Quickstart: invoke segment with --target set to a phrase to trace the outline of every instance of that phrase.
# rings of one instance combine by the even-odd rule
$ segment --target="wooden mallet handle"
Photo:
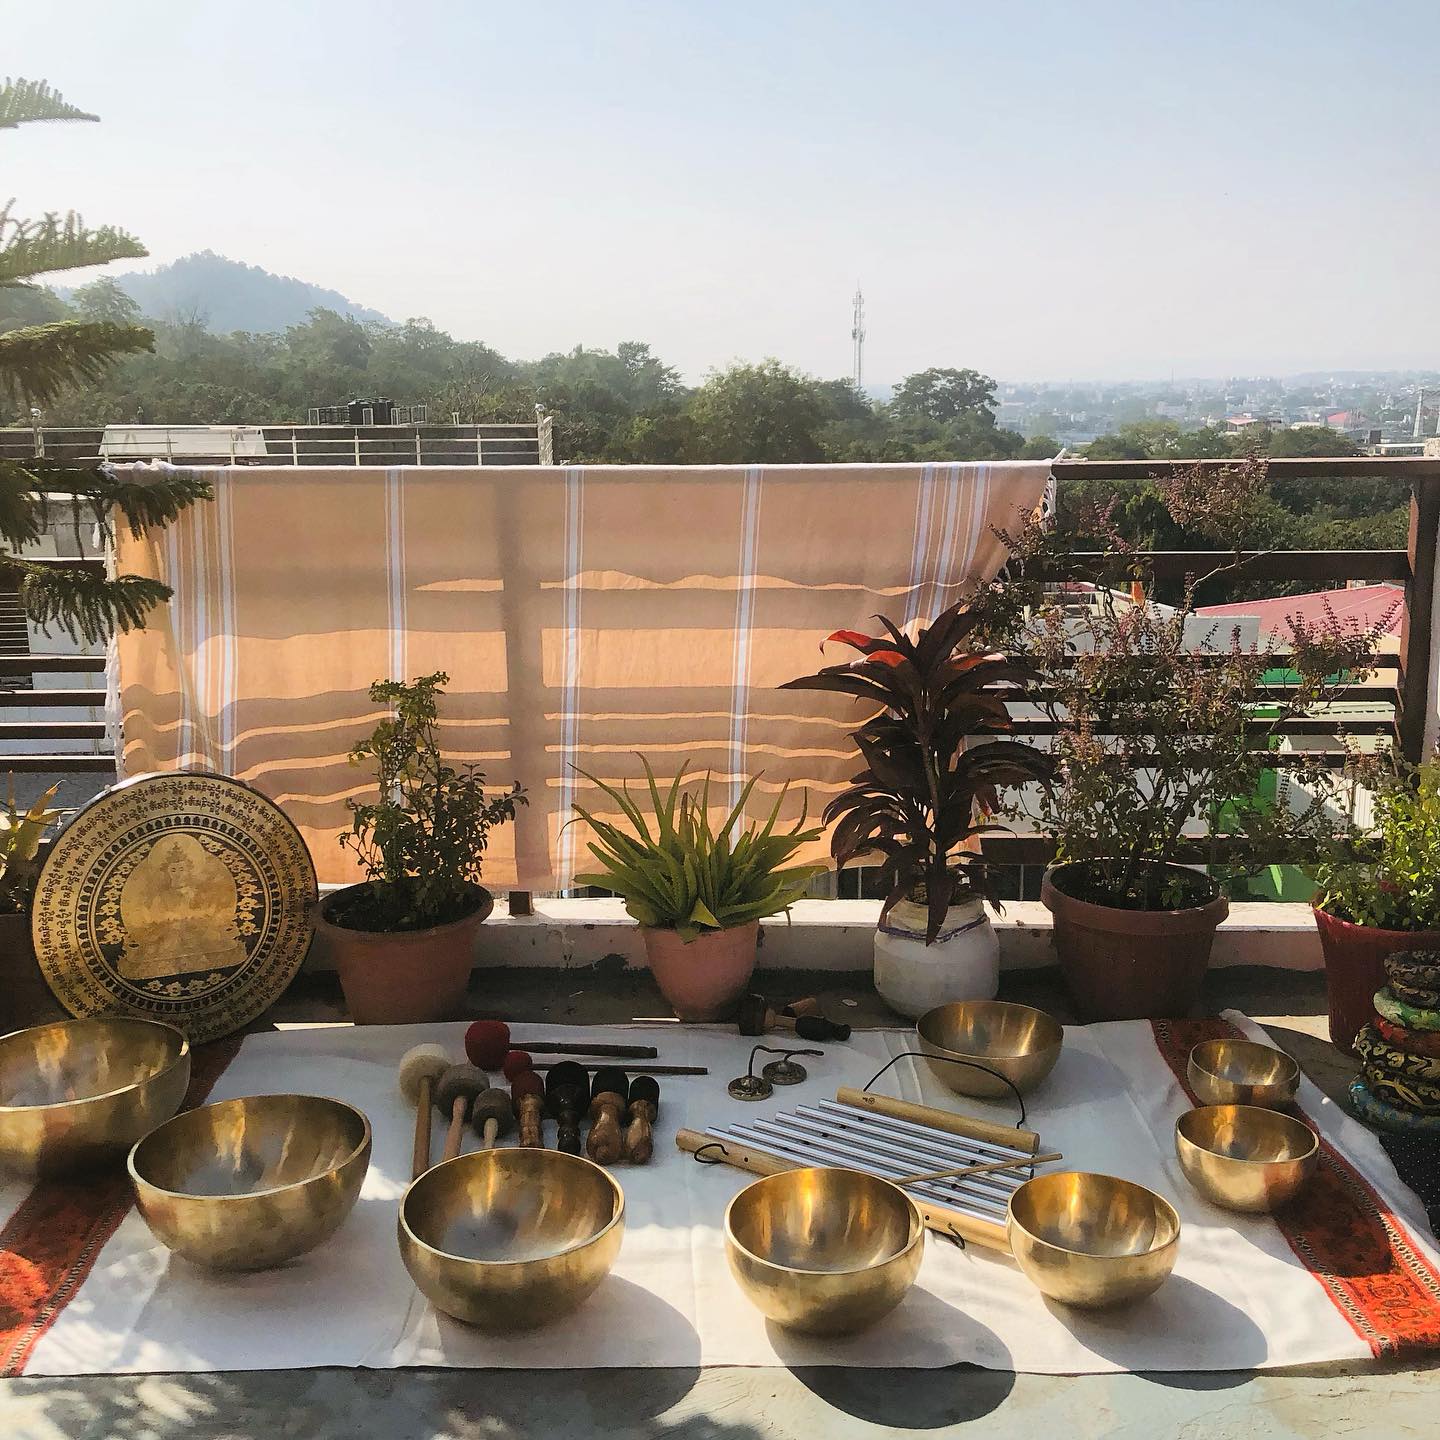
[[[431,1130],[431,1108],[433,1104],[433,1079],[429,1075],[422,1077],[419,1083],[412,1161],[412,1179],[416,1179],[430,1167]]]
[[[458,1095],[452,1103],[451,1116],[441,1160],[451,1160],[459,1155],[470,1101],[468,1096]]]
[[[536,1094],[528,1094],[521,1097],[517,1106],[518,1144],[523,1147],[536,1148],[543,1148],[543,1117],[544,1103],[543,1096]]]
[[[659,1102],[659,1087],[652,1077],[643,1074],[632,1081],[629,1090],[629,1124],[624,1137],[623,1158],[634,1164],[647,1164],[653,1153],[653,1125],[658,1116]]]
[[[620,1094],[605,1091],[593,1099],[589,1110],[590,1128],[585,1145],[585,1152],[589,1158],[602,1165],[612,1164],[619,1160],[622,1150],[621,1118],[625,1102]]]

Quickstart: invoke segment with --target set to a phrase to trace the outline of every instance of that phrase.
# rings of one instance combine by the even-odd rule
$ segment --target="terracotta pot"
[[[376,933],[335,926],[328,917],[338,901],[364,888],[356,885],[329,895],[322,902],[317,928],[329,946],[352,1019],[357,1024],[395,1024],[432,1022],[456,1017],[462,1006],[473,966],[478,931],[493,909],[494,897],[477,885],[475,911],[458,920],[422,931]]]
[[[1062,889],[1068,873],[1084,868],[1078,864],[1057,867],[1043,878],[1041,898],[1054,917],[1054,937],[1061,969],[1077,1011],[1084,1021],[1186,1017],[1194,1009],[1209,963],[1215,930],[1228,913],[1228,901],[1222,893],[1204,905],[1159,911],[1126,910],[1075,899]]]
[[[0,914],[0,1034],[71,1018],[53,996],[36,963],[31,937],[31,917],[27,914]]]
[[[1333,1044],[1351,1054],[1356,1033],[1372,1019],[1374,993],[1387,983],[1382,960],[1388,955],[1404,950],[1440,951],[1440,931],[1400,931],[1360,925],[1338,918],[1312,905],[1320,939],[1326,974],[1330,1037]]]
[[[705,933],[687,945],[674,929],[641,927],[649,966],[662,993],[682,1021],[709,1021],[726,1018],[748,987],[756,964],[759,921],[729,929]]]

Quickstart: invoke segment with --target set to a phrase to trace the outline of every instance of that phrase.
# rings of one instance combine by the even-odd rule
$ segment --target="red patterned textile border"
[[[1319,1163],[1315,1176],[1295,1201],[1271,1217],[1293,1250],[1357,1334],[1366,1341],[1378,1359],[1440,1348],[1440,1276],[1417,1250],[1410,1235],[1367,1182],[1332,1144],[1321,1137]],[[1217,1038],[1245,1038],[1239,1029],[1222,1019],[1151,1021],[1157,1047],[1193,1104],[1199,1104],[1186,1079],[1187,1058],[1194,1044]]]
[[[35,1347],[86,1279],[97,1257],[133,1206],[133,1191],[122,1165],[92,1175],[38,1182],[0,1231],[0,1378],[21,1375]],[[241,1036],[198,1047],[192,1054],[191,1081],[181,1108],[188,1109],[201,1104],[240,1048]]]

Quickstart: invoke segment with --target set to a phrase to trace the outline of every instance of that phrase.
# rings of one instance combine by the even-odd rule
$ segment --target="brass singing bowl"
[[[1008,1097],[1011,1093],[1005,1084],[974,1066],[982,1065],[1007,1077],[1022,1094],[1031,1090],[1047,1077],[1060,1057],[1064,1029],[1052,1016],[1028,1006],[993,1000],[970,1000],[944,1004],[925,1013],[917,1022],[917,1039],[935,1077],[954,1093],[982,1097]]]
[[[1191,1109],[1177,1120],[1175,1130],[1176,1154],[1186,1178],[1204,1197],[1229,1210],[1264,1214],[1276,1210],[1294,1198],[1315,1171],[1320,1144],[1314,1131],[1303,1121],[1276,1111],[1254,1106],[1220,1105]]]
[[[121,1160],[134,1142],[176,1113],[189,1086],[191,1054],[186,1037],[173,1027],[147,1019],[94,1017],[43,1025],[0,1037],[0,1171],[34,1181]]]
[[[782,1172],[753,1181],[733,1198],[725,1215],[725,1243],[731,1271],[744,1294],[767,1318],[781,1325],[812,1334],[835,1335],[854,1332],[874,1323],[900,1303],[916,1278],[924,1250],[924,1226],[914,1202],[900,1188],[878,1177],[845,1168],[815,1167]]]
[[[1295,1060],[1283,1051],[1270,1046],[1242,1039],[1218,1039],[1197,1044],[1190,1052],[1187,1068],[1189,1085],[1203,1105],[1236,1105],[1274,1108],[1289,1105],[1297,1093],[1300,1075],[1299,1067]]]
[[[1169,1201],[1140,1185],[1120,1178],[1088,1172],[1055,1172],[1035,1177],[1018,1187],[1009,1201],[1006,1236],[1020,1269],[1047,1297],[1075,1307],[1104,1308],[1138,1300],[1156,1290],[1170,1274],[1177,1258],[1181,1219]]]
[[[417,1287],[439,1311],[479,1328],[508,1331],[535,1328],[571,1312],[592,1294],[612,1268],[623,1239],[625,1206],[622,1188],[606,1170],[586,1158],[559,1151],[528,1148],[503,1148],[468,1153],[433,1167],[409,1185],[399,1208],[398,1237],[402,1258]]]
[[[185,1112],[136,1143],[127,1162],[141,1214],[159,1241],[191,1262],[215,1270],[250,1271],[276,1267],[313,1249],[337,1231],[355,1203],[370,1162],[372,1129],[365,1115],[345,1102],[324,1097],[283,1093],[230,1099]]]

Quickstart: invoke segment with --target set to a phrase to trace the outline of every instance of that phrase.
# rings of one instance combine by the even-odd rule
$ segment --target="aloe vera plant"
[[[613,799],[633,828],[633,834],[599,819],[578,804],[574,808],[597,838],[588,845],[603,869],[575,876],[576,883],[608,889],[622,897],[628,913],[643,926],[674,929],[687,944],[704,934],[740,926],[783,912],[804,895],[809,879],[829,868],[822,864],[785,865],[800,847],[821,837],[821,828],[805,829],[808,809],[788,831],[776,828],[786,792],[782,790],[763,825],[740,826],[747,801],[759,776],[750,779],[722,826],[712,830],[709,819],[710,773],[698,792],[681,790],[689,768],[688,762],[663,794],[648,761],[643,759],[652,811],[649,821],[624,784],[615,787],[581,770],[582,775]]]

